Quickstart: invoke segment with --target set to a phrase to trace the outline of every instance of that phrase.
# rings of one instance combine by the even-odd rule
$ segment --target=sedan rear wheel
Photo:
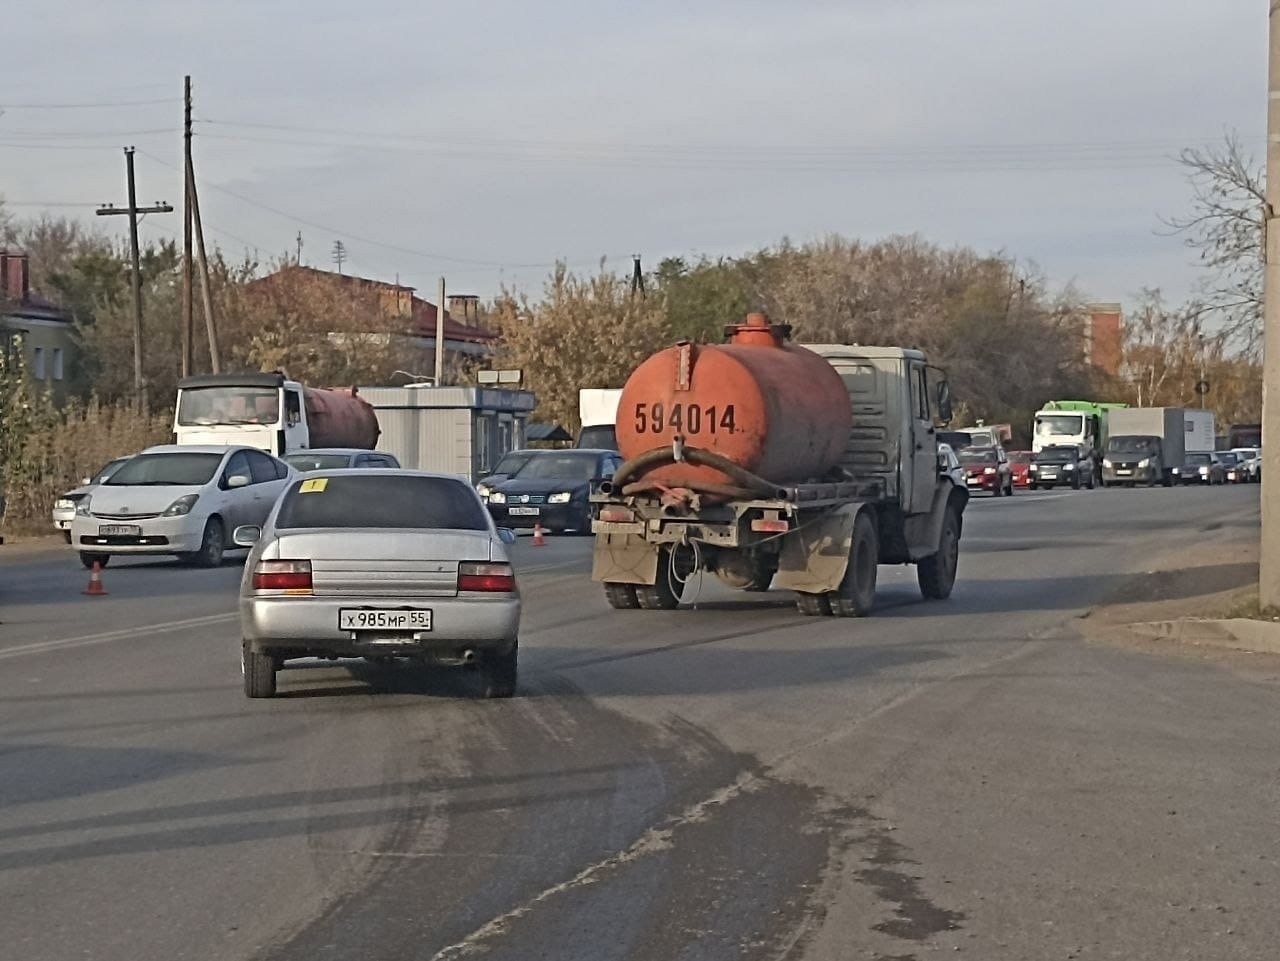
[[[514,642],[506,652],[490,651],[485,653],[482,664],[483,680],[484,685],[483,694],[486,699],[511,698],[515,693],[517,680],[518,642]]]
[[[276,675],[278,664],[274,656],[253,651],[245,642],[242,646],[242,671],[245,696],[249,698],[272,698],[276,693]]]
[[[92,569],[96,563],[103,568],[107,566],[110,560],[110,555],[90,552],[80,552],[79,555],[82,565],[87,569]]]

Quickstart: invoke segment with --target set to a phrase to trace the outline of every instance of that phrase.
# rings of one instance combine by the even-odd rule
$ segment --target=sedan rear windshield
[[[1034,458],[1035,462],[1040,463],[1071,463],[1077,460],[1077,453],[1072,449],[1045,449],[1036,454]]]
[[[131,459],[112,474],[105,482],[105,486],[203,486],[211,481],[225,455],[216,453],[175,453],[140,454]]]
[[[442,478],[363,474],[310,478],[293,485],[282,502],[276,524],[281,529],[329,528],[430,529],[487,531],[489,526],[487,513],[473,490],[463,482]]]
[[[350,463],[350,456],[342,454],[296,454],[287,456],[283,459],[297,470],[306,472],[308,471],[340,469],[348,467]]]
[[[1207,465],[1211,463],[1211,458],[1209,454],[1205,453],[1206,454],[1191,454],[1187,456],[1186,462],[1191,465]]]

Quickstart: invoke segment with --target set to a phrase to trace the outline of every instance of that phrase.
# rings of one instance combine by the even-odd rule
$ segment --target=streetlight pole
[[[1276,214],[1280,201],[1280,0],[1269,0],[1268,86],[1265,203],[1264,210],[1265,242],[1264,301],[1264,367],[1262,425],[1264,437],[1270,437],[1271,443],[1263,447],[1259,600],[1262,609],[1280,609],[1280,226]]]

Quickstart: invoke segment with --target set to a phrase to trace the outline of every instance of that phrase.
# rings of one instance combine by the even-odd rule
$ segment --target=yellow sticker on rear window
[[[303,481],[299,489],[300,493],[322,492],[326,489],[327,483],[327,478],[315,478]]]

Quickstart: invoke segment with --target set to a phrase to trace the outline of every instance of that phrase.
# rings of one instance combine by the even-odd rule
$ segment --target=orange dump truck
[[[706,571],[730,587],[751,591],[785,588],[796,592],[798,610],[809,615],[864,616],[873,608],[878,564],[915,563],[925,598],[946,598],[954,582],[967,491],[956,485],[938,458],[937,427],[950,419],[950,397],[945,377],[916,350],[835,345],[800,346],[790,343],[790,328],[753,313],[742,323],[726,327],[726,343],[706,345],[681,342],[644,360],[624,384],[615,432],[625,463],[593,492],[593,579],[603,583],[608,602],[617,609],[675,609],[689,581]]]

